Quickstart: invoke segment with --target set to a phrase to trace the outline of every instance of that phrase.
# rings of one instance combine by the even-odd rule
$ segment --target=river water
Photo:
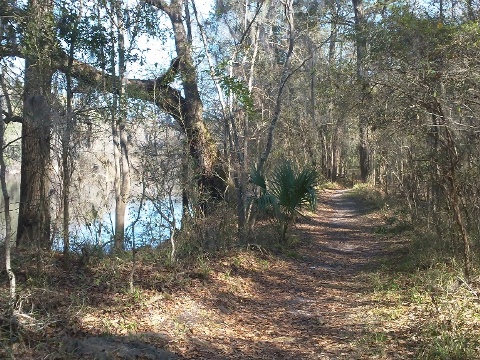
[[[169,239],[173,226],[179,228],[181,221],[181,200],[173,197],[171,205],[167,199],[156,201],[133,201],[128,204],[125,227],[126,249],[131,248],[134,243],[136,247],[147,245],[154,247]],[[71,203],[71,220],[69,228],[70,234],[71,250],[76,251],[85,246],[97,247],[108,251],[113,238],[115,218],[114,203],[112,198],[104,197],[104,203],[90,198],[88,200],[75,198]],[[15,238],[18,222],[18,214],[20,194],[20,174],[8,174],[7,179],[7,186],[10,197],[10,213],[12,222],[13,240]],[[56,213],[61,214],[61,210],[56,212],[53,205],[52,218],[52,227],[53,249],[63,250],[62,220],[61,216],[55,216]],[[5,228],[4,205],[3,197],[0,196],[0,229],[1,239],[5,238]]]

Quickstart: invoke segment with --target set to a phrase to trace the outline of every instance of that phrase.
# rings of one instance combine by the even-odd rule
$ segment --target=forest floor
[[[131,267],[129,262],[118,258],[104,261],[101,266],[61,268],[53,262],[50,275],[41,282],[30,283],[28,293],[24,290],[21,319],[22,330],[17,330],[17,339],[0,350],[0,358],[23,359],[336,359],[451,359],[476,358],[480,353],[480,314],[477,294],[471,285],[465,285],[454,276],[448,280],[412,283],[412,277],[390,269],[388,264],[397,263],[405,257],[407,238],[385,225],[385,217],[365,202],[349,195],[347,190],[325,190],[320,199],[318,212],[298,222],[290,237],[298,244],[279,256],[258,245],[212,258],[204,257],[195,269],[175,272],[161,268],[152,257],[137,266],[135,278],[136,290],[129,293],[126,284]],[[7,326],[0,315],[0,335],[6,338]],[[7,288],[2,284],[0,301],[5,299]],[[452,296],[468,301],[468,306],[458,300],[452,301]],[[441,290],[448,287],[448,297]]]

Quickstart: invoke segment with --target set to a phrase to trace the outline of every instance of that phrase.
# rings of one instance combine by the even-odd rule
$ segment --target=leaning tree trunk
[[[185,104],[183,116],[184,125],[186,130],[190,153],[197,162],[204,175],[211,173],[213,171],[214,159],[214,149],[212,149],[212,142],[203,120],[203,104],[201,100],[197,82],[196,70],[194,66],[187,40],[186,34],[181,17],[181,13],[172,13],[171,17],[174,31],[177,54],[180,59],[180,72],[182,79],[185,95]]]
[[[221,197],[225,187],[224,180],[224,171],[217,156],[217,151],[208,129],[203,119],[203,105],[198,87],[198,82],[196,70],[191,53],[189,41],[183,21],[183,0],[173,0],[169,6],[162,1],[152,1],[151,3],[166,13],[169,17],[171,21],[173,29],[178,64],[172,67],[180,74],[183,86],[184,94],[184,99],[179,120],[184,130],[188,144],[189,153],[194,162],[195,172],[198,176],[198,181],[201,191],[207,192],[210,197],[217,198]]]
[[[132,79],[126,79],[125,90],[129,96],[148,101],[152,101],[163,111],[172,116],[182,130],[188,143],[188,153],[193,163],[199,186],[208,192],[211,198],[217,198],[221,197],[225,188],[225,172],[210,131],[203,120],[203,105],[198,87],[198,82],[195,65],[191,53],[191,48],[185,27],[182,21],[183,17],[184,0],[171,0],[170,4],[162,0],[145,0],[145,3],[150,4],[168,15],[172,25],[177,58],[173,60],[169,70],[163,75],[155,79],[146,80]],[[72,75],[80,82],[85,85],[89,85],[103,92],[107,91],[118,94],[117,84],[120,77],[109,74],[83,62],[73,60]],[[52,57],[55,66],[59,71],[66,72],[68,68],[68,55],[59,50]],[[170,85],[175,79],[178,74],[183,88],[181,92]]]

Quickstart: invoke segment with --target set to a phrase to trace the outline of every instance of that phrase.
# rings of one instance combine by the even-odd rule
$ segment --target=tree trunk
[[[460,209],[460,202],[455,176],[453,169],[452,169],[450,181],[450,200],[452,208],[454,215],[456,225],[457,224],[462,239],[463,245],[464,270],[464,274],[468,282],[470,277],[472,265],[471,264],[471,257],[470,242],[465,224],[462,213]]]
[[[335,125],[335,119],[334,115],[336,94],[335,82],[336,80],[330,72],[328,79],[331,93],[329,99],[327,114],[327,124],[334,124],[333,126],[331,138],[331,159],[329,175],[329,179],[334,183],[337,179],[338,160],[337,153],[339,124],[338,121]],[[336,45],[338,36],[338,16],[339,6],[337,1],[332,1],[329,5],[333,14],[330,26],[330,33],[328,57],[328,64],[331,70],[334,68],[335,64]]]
[[[114,250],[123,250],[125,246],[125,221],[130,191],[130,166],[128,137],[126,131],[126,104],[125,73],[126,69],[125,58],[125,27],[124,29],[121,1],[114,1],[112,6],[116,16],[116,20],[118,48],[118,68],[119,70],[117,87],[118,91],[112,111],[112,132],[114,151],[115,175],[114,183],[115,191],[115,223]],[[116,58],[112,54],[112,62]]]
[[[468,282],[472,269],[471,258],[470,241],[463,216],[463,215],[460,209],[460,196],[456,179],[456,172],[458,165],[459,167],[460,160],[453,135],[448,126],[445,126],[445,135],[446,140],[444,144],[448,157],[448,165],[447,182],[449,198],[454,217],[454,220],[458,227],[463,244],[464,270],[464,274]],[[445,117],[442,110],[438,104],[437,106],[439,110],[437,114],[440,114],[440,124],[445,125]]]
[[[363,103],[368,99],[369,95],[368,89],[369,87],[365,66],[365,60],[367,48],[366,31],[366,21],[363,0],[352,0],[353,8],[354,6],[356,45],[357,79],[361,87],[361,98]],[[367,120],[363,110],[359,117],[359,144],[358,148],[359,154],[360,177],[362,182],[366,182],[369,174],[369,168],[368,143]]]
[[[70,246],[69,226],[70,218],[70,193],[71,173],[70,150],[71,128],[71,123],[73,122],[71,96],[67,96],[67,114],[65,128],[63,131],[62,142],[62,186],[63,190],[62,194],[63,206],[63,240],[64,246],[63,251],[64,255],[68,255]],[[67,85],[67,94],[71,86]],[[71,82],[67,80],[67,84]]]
[[[113,124],[113,137],[114,147],[115,169],[115,227],[114,246],[115,250],[120,250],[124,249],[125,221],[129,195],[130,191],[130,166],[128,150],[128,142],[127,135],[124,128],[124,125],[119,125],[117,122]]]
[[[50,231],[49,192],[50,182],[49,178],[50,158],[50,142],[51,116],[47,98],[50,91],[50,76],[41,73],[36,65],[26,61],[26,68],[24,98],[24,116],[22,128],[22,150],[20,195],[19,218],[17,234],[17,245],[24,245],[29,246],[34,242],[42,248],[51,248]]]
[[[264,150],[260,157],[258,165],[258,171],[262,173],[267,159],[269,156],[272,149],[274,133],[281,112],[282,98],[283,91],[288,80],[292,74],[290,67],[295,42],[294,29],[295,31],[294,22],[294,17],[293,0],[287,0],[284,4],[285,14],[289,29],[288,34],[288,50],[286,55],[278,90],[275,103],[274,113],[271,120],[267,135],[266,145]]]
[[[71,178],[73,171],[73,164],[71,158],[71,144],[70,144],[75,121],[73,109],[73,95],[72,76],[71,72],[76,43],[78,35],[77,29],[80,18],[78,17],[75,24],[70,41],[69,48],[69,55],[67,72],[65,73],[66,79],[66,122],[63,126],[62,141],[62,185],[63,191],[62,195],[63,205],[63,237],[64,247],[63,251],[64,255],[68,255],[70,246],[70,235],[69,231],[70,217],[70,190]]]
[[[19,216],[17,235],[17,245],[29,246],[36,244],[41,248],[51,248],[50,229],[49,194],[50,182],[49,176],[50,164],[50,144],[51,116],[50,107],[48,103],[51,92],[51,80],[53,72],[49,59],[55,46],[51,40],[55,38],[51,18],[53,3],[49,0],[29,0],[29,20],[26,25],[25,35],[27,47],[26,51],[28,55],[25,61],[25,77],[23,111],[21,176]]]
[[[476,19],[475,13],[474,10],[473,0],[468,0],[466,1],[467,5],[467,11],[468,19],[471,21],[475,21]]]
[[[180,74],[182,82],[184,95],[184,101],[176,105],[180,107],[180,112],[176,119],[185,131],[186,139],[188,143],[189,153],[194,163],[195,173],[198,177],[197,180],[201,191],[208,193],[210,197],[217,198],[221,197],[225,188],[223,170],[218,158],[215,145],[203,120],[203,106],[198,87],[197,73],[191,53],[191,48],[186,30],[183,21],[184,0],[172,0],[170,5],[161,0],[153,1],[146,1],[167,14],[172,24],[177,59],[172,66]]]
[[[10,305],[13,305],[16,297],[16,278],[11,266],[11,227],[10,204],[10,197],[8,193],[6,181],[6,166],[4,158],[4,151],[5,143],[4,139],[5,129],[5,123],[0,120],[0,176],[1,188],[3,196],[4,204],[5,232],[5,236],[4,240],[5,244],[5,269],[9,278],[10,296],[9,295]],[[3,82],[3,73],[0,81],[2,84],[2,89],[6,89]],[[3,105],[0,99],[0,112],[3,112]],[[3,92],[3,96],[8,96],[4,90]]]
[[[360,119],[359,130],[359,147],[360,173],[360,177],[362,182],[366,182],[370,171],[369,166],[369,161],[367,141],[367,130],[364,124],[363,119]]]

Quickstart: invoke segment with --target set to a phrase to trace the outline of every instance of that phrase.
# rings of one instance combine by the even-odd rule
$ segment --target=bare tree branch
[[[289,43],[288,50],[282,72],[282,76],[280,82],[277,94],[274,112],[270,124],[267,137],[267,142],[264,150],[260,158],[257,170],[262,173],[266,161],[271,151],[273,144],[273,137],[277,122],[280,116],[281,108],[281,99],[285,85],[293,73],[294,72],[290,72],[291,58],[293,53],[294,43],[294,13],[292,0],[287,0],[284,5],[285,14],[289,29]]]
[[[9,114],[8,112],[2,111],[3,116],[4,115],[3,121],[6,125],[7,124],[11,122],[22,123],[23,121],[23,117]]]
[[[185,101],[180,91],[169,85],[178,72],[180,60],[181,59],[177,58],[172,61],[170,68],[161,76],[155,79],[126,79],[126,87],[129,97],[147,101],[153,102],[162,110],[170,115],[184,128],[183,119],[182,121],[185,105]],[[114,87],[118,82],[115,76],[103,72],[93,66],[77,60],[73,60],[71,70],[68,66],[69,56],[63,52],[58,52],[56,69],[64,73],[70,70],[72,75],[75,78],[81,83],[74,91],[83,92],[91,88],[98,90],[96,91],[115,93],[119,90]]]

